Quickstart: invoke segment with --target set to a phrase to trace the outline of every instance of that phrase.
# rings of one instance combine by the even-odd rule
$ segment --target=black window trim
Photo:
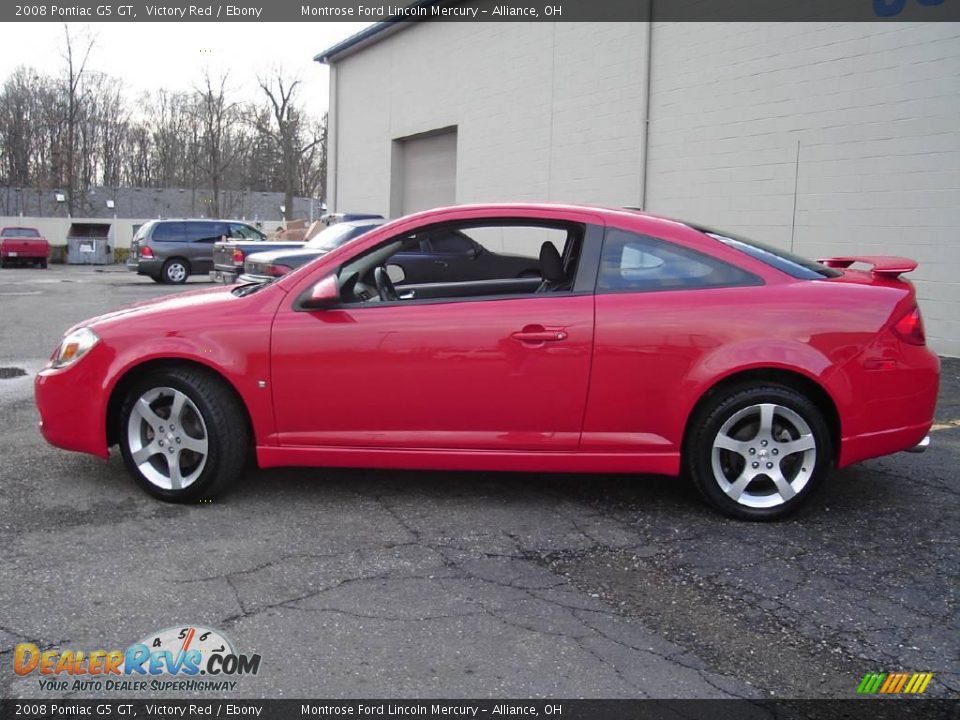
[[[412,299],[371,303],[342,303],[320,310],[303,306],[303,300],[310,291],[309,287],[294,300],[292,307],[295,312],[323,312],[333,310],[371,310],[384,307],[390,307],[529,299],[591,296],[595,294],[600,265],[601,248],[605,233],[605,226],[597,223],[524,217],[498,217],[466,220],[443,221],[417,229],[410,233],[392,236],[367,251],[372,252],[381,245],[406,235],[417,236],[424,230],[433,230],[445,225],[459,228],[519,225],[530,227],[550,227],[569,230],[575,228],[581,228],[580,251],[572,289],[560,292],[492,295],[464,297]],[[342,263],[333,271],[338,277],[346,263]]]

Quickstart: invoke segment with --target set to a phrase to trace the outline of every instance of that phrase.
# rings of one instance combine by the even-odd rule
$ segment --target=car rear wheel
[[[248,441],[243,407],[236,396],[219,377],[207,372],[190,369],[174,369],[154,373],[134,383],[125,396],[121,410],[120,445],[122,455],[129,471],[141,487],[153,496],[171,502],[189,502],[212,497],[242,472],[247,456]]]
[[[189,275],[189,269],[185,261],[178,259],[169,259],[163,266],[161,274],[162,281],[169,284],[180,284],[185,283]]]
[[[810,400],[789,387],[772,384],[763,384],[739,388],[712,398],[698,415],[689,437],[685,459],[697,487],[709,502],[722,512],[736,518],[752,520],[771,520],[783,517],[797,509],[828,473],[832,464],[832,450],[829,430],[821,412]]]

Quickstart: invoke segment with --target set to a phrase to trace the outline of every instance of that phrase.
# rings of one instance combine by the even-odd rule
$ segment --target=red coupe
[[[427,211],[391,222],[272,282],[201,290],[146,302],[89,320],[68,331],[35,384],[44,438],[58,447],[105,456],[116,443],[133,477],[147,492],[168,501],[192,501],[215,494],[241,472],[253,446],[259,466],[360,466],[386,468],[689,474],[708,501],[730,516],[769,520],[794,510],[832,469],[884,454],[926,447],[938,389],[939,358],[927,348],[913,285],[900,277],[917,263],[896,257],[849,257],[813,262],[733,234],[629,210],[527,204],[466,206]],[[539,277],[501,277],[423,284],[407,283],[390,257],[453,231],[494,249],[538,255]]]

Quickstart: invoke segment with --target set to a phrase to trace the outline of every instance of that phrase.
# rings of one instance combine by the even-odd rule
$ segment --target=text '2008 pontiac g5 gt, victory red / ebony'
[[[259,465],[679,474],[686,470],[712,505],[736,518],[771,519],[793,511],[829,471],[864,459],[926,446],[938,388],[939,360],[927,347],[913,286],[899,277],[917,263],[893,256],[836,258],[816,263],[732,234],[627,210],[551,205],[484,205],[432,210],[393,221],[270,283],[208,289],[145,302],[86,321],[68,331],[35,384],[43,435],[55,446],[105,456],[115,443],[138,484],[161,500],[188,501],[208,497],[240,473],[253,445]],[[403,270],[390,259],[423,245],[444,246],[450,237],[464,237],[497,251],[528,252],[538,258],[539,273],[424,284],[404,283]]]

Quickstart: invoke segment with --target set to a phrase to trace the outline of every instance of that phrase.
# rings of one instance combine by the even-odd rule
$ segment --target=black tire
[[[8,267],[8,262],[4,259],[5,260],[0,260],[0,268],[4,268],[4,269]]]
[[[189,264],[185,260],[178,258],[171,258],[164,263],[161,272],[161,281],[167,284],[181,284],[185,283],[190,273],[190,269]]]
[[[713,507],[726,515],[743,520],[768,521],[785,517],[800,507],[831,470],[833,459],[831,433],[822,413],[814,403],[790,387],[768,382],[737,387],[709,399],[692,420],[684,450],[685,466],[700,492]],[[769,431],[764,432],[764,418],[768,418]],[[720,448],[719,444],[728,444],[737,449]],[[798,450],[813,443],[812,449]]]
[[[40,262],[40,268],[43,269],[47,269],[48,265],[48,261],[46,259],[42,259]]]
[[[178,503],[195,502],[213,497],[241,474],[248,458],[249,442],[245,411],[240,400],[221,378],[212,372],[190,368],[176,368],[152,373],[133,383],[125,395],[121,408],[118,435],[121,453],[129,472],[142,489],[161,500]],[[173,469],[165,454],[171,447],[183,487],[176,488],[171,477]],[[172,404],[178,393],[185,396],[179,416],[172,418]],[[205,456],[186,447],[188,443],[205,442]],[[138,465],[133,454],[145,450]],[[141,399],[147,400],[149,410],[141,410]],[[169,425],[159,422],[163,419],[175,421]]]

